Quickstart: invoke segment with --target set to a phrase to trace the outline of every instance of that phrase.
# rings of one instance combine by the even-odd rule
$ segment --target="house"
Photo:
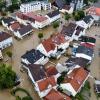
[[[25,3],[21,4],[20,7],[20,11],[24,13],[31,12],[32,11],[45,10],[50,10],[51,8],[51,3],[46,1],[31,1],[33,2]]]
[[[66,51],[66,50],[69,46],[69,38],[68,40],[64,38],[66,37],[62,34],[58,33],[56,33],[56,34],[51,36],[52,42],[57,45],[58,49],[62,49],[62,50]]]
[[[94,88],[96,93],[99,94],[100,92],[100,81],[99,80],[95,80]]]
[[[77,46],[79,47],[75,49],[77,50],[73,53],[75,53],[75,57],[81,57],[91,61],[94,56],[94,50],[91,48],[90,48],[83,46],[79,45],[81,46]]]
[[[100,1],[98,0],[98,2],[94,3],[90,8],[86,10],[87,15],[91,15],[94,19],[95,21],[99,21],[100,19]]]
[[[79,10],[83,8],[84,4],[84,0],[72,0],[68,1],[70,2],[70,7],[71,5],[74,9],[75,10]]]
[[[37,81],[42,80],[47,77],[46,75],[46,71],[44,66],[43,65],[33,64],[29,64],[31,65],[23,66],[26,70],[27,68],[29,78],[30,78],[33,84],[35,84]]]
[[[77,26],[77,25],[73,23],[69,23],[68,26],[66,26],[64,25],[60,33],[64,35],[67,40],[70,39],[68,40],[73,41],[75,32],[77,32],[75,30]]]
[[[64,5],[63,8],[59,9],[60,12],[65,13],[72,14],[73,12],[73,7],[72,7],[69,5]]]
[[[79,40],[77,39],[83,35],[85,35],[85,29],[83,27],[76,25],[78,24],[73,23],[69,23],[68,26],[66,26],[64,25],[60,33],[64,35],[67,40],[68,38],[70,41],[77,40]]]
[[[54,0],[53,5],[58,8],[60,12],[65,13],[72,14],[73,12],[73,7],[69,6],[71,5],[66,5],[64,1],[62,0]]]
[[[41,42],[37,47],[37,51],[38,50],[46,56],[49,57],[51,57],[51,55],[55,55],[57,51],[57,45],[56,45],[53,43],[51,38],[49,38],[47,39],[43,41],[42,40],[42,44]]]
[[[19,22],[24,24],[29,23],[35,28],[38,29],[44,28],[46,26],[50,24],[50,23],[47,17],[43,16],[44,15],[37,14],[33,12],[30,12],[26,13],[22,14],[24,13],[19,13],[15,14],[18,16],[16,18]]]
[[[40,98],[42,98],[46,96],[52,89],[53,88],[55,88],[56,90],[57,85],[56,87],[57,83],[57,78],[59,77],[52,76],[50,77],[48,77],[42,80],[38,81],[35,85],[35,89],[37,92]]]
[[[3,49],[4,49],[12,45],[13,42],[12,37],[11,35],[5,32],[1,31],[0,34],[0,48]]]
[[[88,64],[90,64],[90,61],[86,59],[79,57],[71,57],[66,61],[65,61],[64,65],[69,69],[67,70],[71,70],[75,68],[83,67],[83,68],[87,67]]]
[[[59,19],[60,19],[61,15],[60,17],[60,13],[59,10],[55,10],[55,11],[50,12],[45,16],[49,19],[50,23],[51,23]]]
[[[17,21],[11,17],[6,17],[8,18],[3,18],[2,21],[2,25],[8,29],[10,29],[8,27],[13,23]]]
[[[55,89],[53,89],[42,99],[45,100],[55,100],[56,97],[56,100],[71,100],[71,98],[67,95],[62,93]]]
[[[76,24],[86,29],[91,27],[92,26],[94,22],[94,18],[90,15],[88,15],[84,17],[83,20],[77,21]]]
[[[96,40],[94,37],[85,36],[81,36],[79,39],[80,42],[83,43],[87,43],[92,45],[95,46]]]
[[[29,24],[27,25],[20,25],[20,28],[14,30],[13,33],[15,36],[16,37],[20,39],[24,39],[22,38],[24,37],[34,31],[33,30],[33,29],[31,25]]]
[[[81,88],[85,86],[84,85],[89,76],[89,72],[82,67],[78,68],[76,68],[72,70],[70,70],[64,78],[63,82],[60,84],[60,86],[62,90],[65,94],[75,96],[79,91],[80,93]]]
[[[47,63],[49,59],[43,54],[38,50],[33,49],[29,51],[28,51],[22,56],[21,57],[21,62],[24,66],[25,63],[25,65],[34,64],[42,64],[43,65]]]

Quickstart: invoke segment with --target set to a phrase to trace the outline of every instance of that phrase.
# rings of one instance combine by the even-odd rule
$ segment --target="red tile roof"
[[[5,32],[0,32],[0,42],[1,42],[11,37],[11,35]]]
[[[47,17],[37,14],[33,13],[34,12],[30,12],[24,15],[26,15],[27,16],[34,19],[39,22],[43,22],[43,21],[47,20]]]
[[[16,22],[14,23],[10,26],[13,30],[15,30],[20,28],[20,26],[19,22]]]
[[[47,52],[52,51],[50,50],[55,50],[56,46],[55,45],[50,38],[45,40],[42,42],[42,44]]]
[[[65,77],[64,82],[65,83],[70,83],[74,89],[75,91],[79,91],[78,90],[83,83],[84,81],[87,77],[89,73],[90,72],[86,71],[83,67],[78,68],[74,69],[71,73],[66,76],[68,77]]]
[[[50,76],[58,74],[58,72],[56,68],[57,67],[51,66],[50,67],[46,69],[46,72],[48,76]]]
[[[95,45],[93,45],[89,43],[81,43],[81,45],[86,47],[89,48],[94,48]]]
[[[100,16],[100,8],[95,7],[91,7],[87,10],[88,14]]]
[[[52,77],[49,77],[43,80],[38,82],[38,86],[40,91],[43,91],[47,89],[50,84],[52,87],[56,85],[57,84],[55,79],[53,75]]]
[[[72,99],[68,96],[64,94],[60,93],[60,92],[53,89],[52,89],[47,96],[44,97],[44,100],[70,100]]]
[[[67,41],[64,36],[65,35],[61,34],[57,33],[57,34],[52,36],[51,38],[53,43],[58,44],[56,45],[60,45],[62,43],[68,42]]]

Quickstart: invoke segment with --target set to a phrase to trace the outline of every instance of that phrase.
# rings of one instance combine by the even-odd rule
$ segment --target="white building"
[[[75,68],[75,69],[69,71],[65,77],[66,77],[62,83],[60,85],[61,89],[63,89],[63,91],[65,94],[75,96],[79,91],[80,93],[81,88],[85,86],[84,85],[89,76],[89,72],[84,69],[85,68],[80,67],[79,68]]]
[[[76,24],[86,29],[91,27],[92,26],[94,22],[94,18],[90,15],[88,15],[84,17],[83,20],[77,21]]]
[[[12,45],[13,42],[12,37],[11,35],[5,32],[0,32],[0,48],[3,49],[4,49]]]
[[[44,1],[46,2],[40,1],[33,1],[33,2],[22,4],[21,3],[20,10],[21,12],[26,13],[28,12],[42,10],[42,9],[45,10],[50,10],[51,8],[51,3]]]
[[[61,16],[59,10],[54,10],[56,11],[53,11],[47,14],[46,17],[49,19],[50,23],[51,23],[61,18]]]
[[[22,57],[21,55],[21,59],[22,65],[24,62],[25,65],[34,64],[39,64],[43,65],[47,63],[49,60],[47,57],[46,58],[44,54],[43,54],[38,50],[33,49],[29,51],[27,51]]]

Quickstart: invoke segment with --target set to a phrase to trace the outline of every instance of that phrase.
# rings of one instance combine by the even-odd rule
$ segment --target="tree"
[[[12,52],[11,51],[7,51],[6,53],[8,57],[12,58]]]
[[[13,87],[13,86],[15,82],[16,77],[16,73],[13,71],[11,66],[7,66],[6,64],[0,64],[0,89],[10,88]]]
[[[43,33],[39,33],[38,36],[39,39],[41,40],[43,37]]]
[[[53,23],[53,28],[55,28],[55,30],[58,26],[59,28],[59,22],[58,21]]]
[[[76,12],[74,12],[73,16],[76,21],[80,20],[85,17],[85,15],[84,11],[80,10]]]
[[[67,12],[65,15],[65,20],[69,20],[70,16]]]

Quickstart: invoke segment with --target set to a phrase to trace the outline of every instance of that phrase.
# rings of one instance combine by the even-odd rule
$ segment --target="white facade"
[[[59,14],[51,18],[47,15],[46,16],[49,20],[50,24],[51,23],[59,19],[60,19],[61,16],[60,13]]]
[[[34,1],[35,2],[31,2],[26,4],[21,4],[20,9],[21,12],[26,13],[28,12],[42,10],[42,9],[45,10],[50,10],[51,8],[51,3],[46,2]]]
[[[13,41],[11,36],[10,38],[4,40],[0,42],[0,48],[3,49],[4,49],[12,45]]]
[[[33,63],[36,64],[41,64],[42,65],[46,64],[49,60],[46,56],[46,59],[44,56],[42,57],[37,61]],[[27,59],[21,58],[21,61],[26,64],[29,65],[27,64],[31,64]]]
[[[80,57],[91,61],[92,59],[92,57],[82,53],[76,53],[75,57],[76,55],[76,57]]]
[[[71,6],[69,10],[65,9],[58,10],[62,13],[65,13],[72,14],[74,9],[73,10],[73,6],[72,8]]]
[[[49,57],[52,55],[50,54],[56,54],[57,50],[57,46],[56,45],[55,49],[48,52],[47,52],[42,44],[42,43],[38,45],[36,49],[38,50],[46,56]]]
[[[88,23],[85,23],[82,19],[81,21],[77,21],[76,24],[86,29],[91,27],[94,21],[94,19],[90,19],[92,20]]]

